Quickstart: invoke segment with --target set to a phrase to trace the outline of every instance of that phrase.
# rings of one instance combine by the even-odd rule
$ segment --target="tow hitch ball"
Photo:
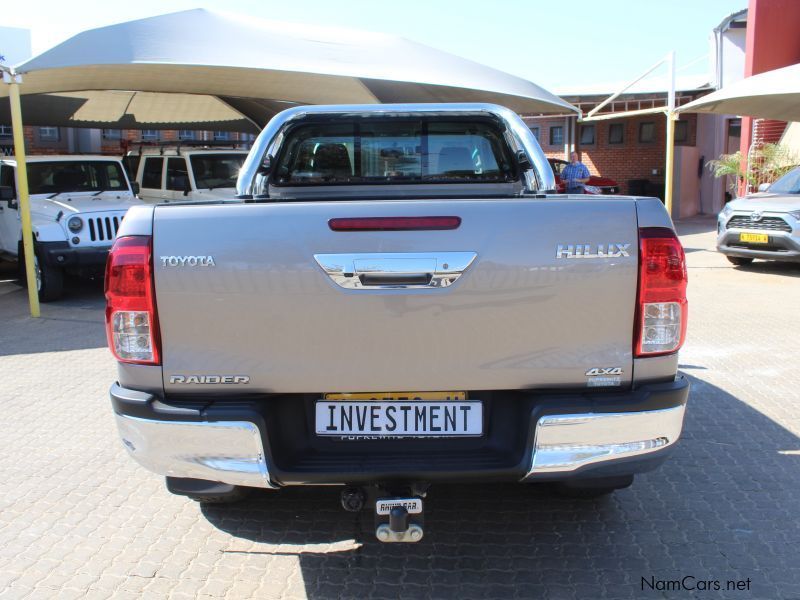
[[[423,503],[422,495],[426,492],[412,488],[412,494],[405,496],[390,496],[380,489],[370,489],[369,495],[363,488],[347,487],[341,492],[341,503],[343,508],[350,512],[359,512],[369,501],[374,508],[376,536],[379,541],[390,543],[411,543],[420,541],[424,536]],[[421,492],[415,496],[414,492]]]
[[[420,511],[417,522],[410,522],[410,514],[408,508],[404,505],[397,505],[390,508],[389,513],[389,523],[379,523],[379,516],[376,511],[376,536],[379,541],[386,542],[417,542],[421,540],[424,532],[419,520],[421,520],[421,499],[404,499],[401,501],[405,502],[412,500],[420,503]],[[393,502],[396,499],[388,499]]]

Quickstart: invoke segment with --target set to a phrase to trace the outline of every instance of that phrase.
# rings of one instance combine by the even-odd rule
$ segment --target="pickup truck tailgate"
[[[156,207],[153,228],[156,300],[161,330],[164,383],[170,394],[214,389],[215,394],[254,392],[298,393],[514,389],[612,385],[627,386],[631,381],[633,324],[637,290],[638,236],[635,200],[625,197],[581,199],[559,197],[520,199],[317,202],[296,202]],[[462,221],[455,230],[332,231],[329,219],[372,217],[416,217],[457,215]],[[432,270],[451,271],[447,256],[463,261],[475,254],[459,278],[426,288]],[[339,281],[359,281],[345,288],[319,264],[340,261]],[[215,382],[218,375],[250,377],[247,386]],[[416,272],[397,278],[386,265],[400,264],[403,260]],[[383,281],[384,272],[374,272],[375,263],[389,271],[389,280]],[[595,377],[607,368],[615,372],[611,377]],[[204,380],[203,387],[185,383]]]

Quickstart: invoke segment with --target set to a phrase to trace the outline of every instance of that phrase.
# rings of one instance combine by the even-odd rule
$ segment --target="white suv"
[[[200,201],[234,199],[236,192],[235,187],[240,168],[248,154],[247,150],[237,150],[230,147],[218,149],[177,145],[176,146],[146,147],[131,151],[124,159],[132,176],[140,186],[139,198],[148,203],[193,202]]]
[[[89,274],[103,273],[107,255],[125,214],[131,206],[143,204],[135,195],[135,188],[129,181],[120,160],[109,156],[65,155],[61,156],[31,156],[26,159],[35,250],[34,261],[40,300],[47,301],[58,299],[63,294],[63,277],[66,270]],[[0,157],[0,254],[19,261],[23,283],[25,279],[22,256],[21,225],[17,192],[17,161],[12,157]]]

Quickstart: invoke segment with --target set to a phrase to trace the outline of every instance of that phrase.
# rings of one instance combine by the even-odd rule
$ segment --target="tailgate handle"
[[[381,273],[361,273],[358,277],[363,287],[381,287],[390,286],[395,287],[400,286],[404,287],[413,286],[429,286],[433,277],[432,273],[407,274]]]
[[[476,256],[476,252],[437,252],[431,253],[314,254],[315,260],[335,283],[343,288],[363,290],[376,289],[433,289],[451,286],[472,263]]]

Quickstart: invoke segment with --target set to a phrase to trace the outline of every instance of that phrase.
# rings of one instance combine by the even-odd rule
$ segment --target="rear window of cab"
[[[439,120],[393,118],[387,119],[365,118],[345,121],[337,120],[299,124],[288,130],[273,168],[270,183],[276,186],[313,186],[394,183],[504,183],[518,180],[516,166],[499,125],[491,120]]]

